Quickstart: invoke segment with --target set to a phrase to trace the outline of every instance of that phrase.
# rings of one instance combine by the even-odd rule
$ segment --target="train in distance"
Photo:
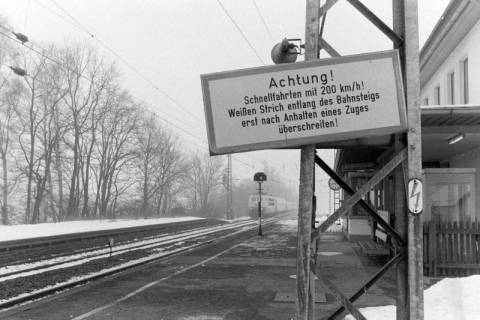
[[[288,201],[281,197],[277,197],[270,195],[264,194],[262,193],[261,209],[262,213],[262,219],[284,211],[293,210],[297,208],[297,202]],[[253,219],[258,219],[258,210],[259,194],[253,194],[249,196],[248,205],[248,212],[249,216]]]

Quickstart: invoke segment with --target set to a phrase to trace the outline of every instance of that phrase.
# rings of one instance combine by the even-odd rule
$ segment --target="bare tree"
[[[165,133],[163,137],[163,144],[159,154],[157,174],[157,182],[159,186],[159,190],[157,198],[157,215],[162,215],[166,214],[170,200],[174,193],[175,185],[178,183],[181,176],[187,167],[181,154],[178,149],[178,139],[174,137],[171,133]]]
[[[207,155],[202,156],[196,155],[193,158],[190,164],[188,172],[186,176],[186,181],[189,186],[189,196],[191,205],[193,210],[197,210],[204,215],[208,215],[209,205],[209,198],[213,189],[217,186],[221,185],[222,169],[223,164],[221,157],[211,157]]]
[[[32,222],[37,222],[40,217],[40,208],[43,202],[47,187],[52,188],[51,175],[51,171],[55,149],[66,130],[65,124],[61,123],[59,114],[61,103],[67,93],[66,89],[62,88],[63,80],[61,69],[57,64],[51,63],[46,65],[40,77],[40,89],[42,93],[39,99],[39,104],[42,111],[42,120],[39,124],[39,141],[42,147],[42,152],[39,158],[39,169],[35,172],[36,178],[36,186],[35,199],[32,217]],[[53,210],[53,196],[51,190],[49,190],[50,214],[56,220],[57,215]]]
[[[33,219],[31,210],[33,189],[37,175],[40,166],[41,158],[36,152],[38,147],[37,142],[39,134],[40,125],[44,120],[44,115],[39,107],[38,99],[41,97],[40,82],[40,75],[45,68],[46,61],[43,57],[36,59],[30,59],[25,56],[24,70],[29,70],[29,75],[24,77],[25,81],[24,99],[25,107],[17,111],[21,120],[22,126],[20,134],[18,135],[19,143],[26,165],[22,170],[26,177],[27,181],[25,216],[25,223],[37,222]]]
[[[94,50],[86,47],[77,46],[64,49],[61,55],[62,62],[67,67],[66,71],[67,94],[64,100],[69,110],[71,118],[70,127],[71,125],[70,141],[67,141],[72,153],[71,174],[69,188],[68,204],[66,214],[70,216],[77,216],[79,209],[81,191],[80,180],[81,170],[89,170],[88,166],[82,166],[82,154],[85,150],[83,148],[82,139],[86,133],[91,132],[91,119],[95,120],[94,113],[99,104],[101,95],[106,89],[111,79],[111,72],[105,70],[104,64],[97,56]],[[83,186],[88,185],[89,180],[88,177],[84,177]],[[88,190],[84,190],[88,195]]]
[[[150,209],[149,202],[154,195],[158,187],[155,180],[151,174],[156,164],[156,160],[155,159],[161,143],[161,129],[158,124],[154,119],[149,117],[150,118],[143,118],[135,134],[137,145],[135,159],[135,163],[139,173],[138,183],[140,184],[142,197],[142,212],[144,217],[148,217]]]
[[[103,107],[107,110],[99,122],[98,131],[99,136],[97,145],[98,167],[98,171],[96,175],[97,181],[97,193],[94,208],[94,212],[98,212],[100,216],[106,216],[109,203],[112,199],[113,188],[117,175],[118,171],[122,170],[132,160],[134,153],[132,145],[133,134],[138,122],[138,112],[136,112],[135,105],[131,100],[127,93],[118,89],[112,88],[110,91],[111,98],[108,104]],[[111,211],[111,215],[115,214]]]
[[[193,209],[206,213],[211,206],[209,202],[212,191],[220,182],[222,164],[219,158],[196,156],[190,161],[186,161],[179,149],[177,137],[161,126],[154,117],[140,117],[140,108],[131,98],[127,91],[120,86],[118,73],[113,66],[106,65],[90,47],[67,45],[60,49],[52,46],[45,54],[54,57],[53,61],[24,50],[23,54],[14,59],[24,58],[22,66],[29,74],[23,78],[5,77],[5,68],[0,71],[0,158],[2,162],[1,187],[1,217],[4,224],[9,223],[9,206],[21,206],[25,213],[24,220],[28,223],[35,223],[50,219],[57,221],[79,217],[102,216],[114,217],[118,209],[130,206],[140,196],[142,212],[145,216],[150,214],[161,215],[165,214],[181,193],[188,189],[188,195]],[[3,45],[0,43],[0,63],[5,63]],[[16,198],[24,193],[25,197],[15,203]],[[12,178],[17,173],[18,179]]]
[[[16,178],[13,183],[9,181],[9,161],[8,157],[10,149],[11,140],[14,129],[14,119],[15,113],[19,106],[21,94],[21,85],[17,81],[7,82],[6,77],[0,84],[0,155],[2,163],[2,191],[1,210],[2,224],[6,225],[9,224],[8,201],[9,195],[17,180]]]
[[[168,199],[172,186],[182,173],[182,158],[180,153],[177,149],[177,139],[169,132],[161,128],[155,118],[150,117],[143,120],[136,133],[137,146],[135,163],[140,175],[138,183],[140,185],[142,197],[142,211],[145,218],[151,211],[152,199],[156,208],[155,213],[158,215],[165,214],[168,208]]]

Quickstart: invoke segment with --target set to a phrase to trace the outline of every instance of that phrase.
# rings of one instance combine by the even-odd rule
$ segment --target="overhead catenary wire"
[[[28,49],[43,57],[48,60],[56,64],[65,70],[69,71],[88,81],[92,81],[92,79],[85,75],[67,66],[60,61],[51,57],[45,53],[46,50],[38,45],[34,45],[38,47],[43,50],[41,51],[37,49],[33,45],[27,45],[23,43],[17,39],[1,31],[0,30],[0,35],[2,35],[10,40],[21,44]],[[178,126],[172,122],[164,118],[159,116],[157,113],[153,113],[165,122],[175,127],[198,140],[199,139],[197,135],[193,134]],[[136,97],[130,93],[131,97],[140,102],[145,103],[144,100]],[[171,115],[167,115],[181,122],[181,120]],[[12,31],[0,25],[4,29],[11,33]],[[200,139],[200,141],[206,143],[205,140]]]
[[[68,19],[64,16],[57,12],[51,8],[45,5],[41,2],[39,0],[35,0],[35,1],[39,6],[55,15],[62,20],[80,30],[84,31],[82,27],[79,26],[70,19]]]
[[[99,39],[77,19],[61,6],[54,0],[52,0],[56,7],[66,14],[78,28],[82,30],[86,33],[119,59],[126,65],[131,69],[138,75],[153,86],[157,90],[158,90],[170,100],[182,108],[185,112],[190,114],[185,108],[174,99],[161,89],[152,81],[146,77],[127,61],[102,41]],[[225,12],[230,18],[235,25],[239,28],[237,24],[233,20],[221,3],[220,4]],[[253,169],[254,167],[238,159],[234,159],[239,162]],[[189,135],[195,138],[199,138],[189,133],[172,124],[170,124],[187,133]],[[259,56],[255,49],[251,46],[259,59],[265,65],[263,61]],[[246,155],[256,159],[258,161],[262,161],[252,155]],[[47,8],[49,7],[41,6],[46,9],[56,14],[55,12]],[[245,40],[251,45],[251,44],[245,35]],[[200,139],[200,140],[208,145],[207,141]],[[259,11],[260,16],[263,21],[263,17]],[[268,28],[265,23],[265,25],[269,33]],[[196,116],[195,118],[201,122]],[[62,16],[57,14],[60,18]],[[243,34],[244,33],[240,30],[239,31]],[[69,21],[66,18],[65,21]],[[271,38],[273,42],[273,37],[271,37]]]
[[[92,81],[92,79],[83,74],[80,73],[73,69],[66,66],[60,61],[51,57],[46,54],[44,49],[40,47],[43,51],[43,52],[33,47],[33,45],[27,45],[23,44],[18,40],[10,35],[0,31],[0,35],[2,35],[7,38],[22,45],[28,49],[43,57],[48,60],[58,65],[65,70],[72,72],[83,78],[83,79],[88,81]],[[138,107],[139,107],[147,111],[162,121],[170,126],[175,128],[179,130],[198,141],[203,143],[208,146],[208,142],[197,135],[188,131],[174,123],[166,119],[153,111],[148,109],[144,105],[147,103],[142,99],[138,98],[130,94],[130,96],[139,102]],[[254,169],[254,167],[243,161],[237,158],[232,158],[243,165],[248,167]],[[198,148],[197,144],[189,143],[194,147]],[[12,31],[2,26],[3,29],[10,32]],[[9,68],[12,66],[4,65]]]
[[[275,44],[275,41],[272,34],[270,29],[267,24],[256,1],[257,0],[252,0],[254,4],[256,10],[267,32],[272,43],[273,44]]]
[[[38,5],[57,16],[59,18],[80,30],[88,35],[89,37],[94,39],[106,49],[113,54],[131,69],[135,71],[137,75],[141,76],[141,77],[151,85],[155,87],[156,90],[158,90],[171,101],[178,105],[184,112],[189,113],[186,109],[173,98],[160,88],[152,81],[139,72],[138,70],[124,59],[112,49],[99,39],[84,26],[72,15],[66,10],[57,3],[56,1],[52,0],[56,7],[66,14],[70,19],[68,19],[51,8],[43,4],[39,1],[35,0]],[[192,115],[199,123],[203,123],[197,116]],[[173,116],[168,115],[177,120],[183,121]]]
[[[92,79],[70,68],[68,68],[58,60],[54,59],[42,52],[30,46],[24,44],[24,46],[36,53],[65,69],[69,71],[73,72],[79,76],[89,81],[92,81]],[[206,140],[200,138],[196,135],[180,127],[172,122],[149,110],[147,110],[163,121],[169,125],[174,127],[188,135],[204,143],[207,143]],[[19,42],[18,40],[5,33],[0,30],[0,34],[14,41]],[[143,101],[130,94],[131,97],[138,101],[143,102]],[[138,106],[142,108],[147,109],[141,105]],[[7,67],[11,68],[11,66],[5,65]]]
[[[202,124],[204,122],[186,110],[186,108],[160,88],[152,81],[140,72],[133,66],[105,43],[98,38],[86,27],[55,0],[51,0],[54,5],[71,19],[66,19],[66,18],[50,8],[42,4],[37,0],[35,1],[42,6],[41,7],[49,11],[70,24],[74,26],[95,40],[112,54],[119,59],[132,70],[165,96],[171,101],[181,108],[184,112],[192,116]],[[224,6],[217,0],[225,13],[233,23],[262,63],[264,65],[266,65],[244,33],[233,19]],[[255,7],[273,43],[273,38],[269,29],[255,1],[254,1]],[[259,161],[263,161],[252,155],[246,155]],[[177,120],[181,121],[181,120],[170,115],[168,115]]]
[[[27,24],[30,8],[31,4],[31,0],[28,0],[26,6],[25,11],[24,24],[23,28],[25,32],[26,30]]]
[[[65,70],[69,71],[90,82],[92,79],[85,75],[67,66],[60,61],[51,57],[45,53],[47,51],[38,45],[34,45],[38,47],[43,50],[41,51],[37,49],[32,45],[23,44],[22,42],[6,33],[0,31],[0,35],[1,35],[13,41],[23,45],[23,46],[39,55],[52,62],[56,64]],[[198,136],[189,132],[184,129],[161,117],[157,114],[163,121],[167,122],[193,137],[198,138]],[[138,98],[130,93],[131,97],[139,102],[145,103],[143,99]],[[173,118],[182,123],[182,120],[171,115],[169,113],[168,116]],[[5,30],[12,32],[9,30],[4,27],[1,27]]]
[[[88,29],[77,19],[72,15],[64,8],[58,4],[55,0],[52,0],[55,6],[63,12],[82,30],[86,33],[108,51],[116,57],[130,69],[141,78],[152,86],[155,90],[159,92],[178,107],[184,111],[188,115],[203,124],[203,121],[184,107],[184,106],[171,96],[164,90],[157,85],[156,83],[146,76],[114,50],[103,41],[97,37]]]
[[[145,110],[154,116],[170,126],[175,128],[179,130],[198,141],[208,145],[207,141],[192,133],[180,127],[174,123],[168,120],[156,113],[148,109],[144,105],[145,101],[132,96],[133,97],[140,102],[142,103],[137,106]],[[59,61],[32,47],[34,46],[23,45],[26,47],[36,53],[65,69],[70,71],[75,72],[75,70],[69,69],[63,64]],[[0,30],[0,34],[12,40],[21,43],[16,39],[1,31]],[[254,168],[254,167],[243,161],[239,159],[233,158],[238,162],[250,168]],[[76,74],[89,81],[92,81],[92,79],[82,74],[76,73]],[[191,143],[192,146],[198,147],[198,144]],[[5,66],[10,68],[10,66],[6,65]]]
[[[199,119],[189,112],[179,103],[156,85],[154,82],[149,79],[119,55],[111,48],[99,39],[91,32],[77,19],[61,6],[54,0],[52,0],[56,7],[68,16],[71,20],[67,19],[53,10],[37,1],[35,2],[43,8],[54,14],[58,17],[83,31],[91,38],[93,38],[106,49],[115,56],[146,81],[150,83],[157,91],[159,91],[187,113],[201,122]],[[44,49],[37,45],[35,45],[43,50],[41,51],[35,48],[31,45],[25,45],[23,42],[22,45],[38,54],[72,72],[76,72],[76,71],[65,66],[61,62],[46,55]],[[198,136],[180,127],[174,123],[166,119],[161,117],[157,114],[153,113],[154,114],[166,123],[176,128],[197,140],[207,144],[206,140],[198,139]],[[239,31],[244,37],[247,42],[251,44],[244,34],[226,10],[221,3],[219,3]],[[240,163],[251,168],[255,168],[239,159],[235,159]],[[245,154],[245,156],[252,158],[258,161],[262,161],[255,156]],[[12,40],[19,42],[18,40],[2,32],[2,34]],[[252,45],[251,47],[264,65],[264,63]],[[90,82],[92,80],[82,74],[80,76]],[[173,116],[167,115],[181,122],[183,121]],[[131,96],[140,102],[141,100],[132,95]]]
[[[217,0],[217,2],[225,14],[230,20],[240,34],[247,43],[256,56],[262,64],[263,65],[265,65],[265,63],[257,51],[249,40],[245,34],[229,13],[220,0]]]

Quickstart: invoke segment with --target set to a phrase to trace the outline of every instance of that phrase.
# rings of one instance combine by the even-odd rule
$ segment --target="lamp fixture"
[[[288,63],[292,63],[297,60],[297,56],[302,54],[302,48],[301,39],[289,39],[285,38],[279,43],[274,46],[271,51],[271,58],[275,64]]]
[[[458,134],[448,139],[448,143],[451,144],[457,143],[458,142],[464,139],[465,138],[465,134],[463,133],[459,134]]]

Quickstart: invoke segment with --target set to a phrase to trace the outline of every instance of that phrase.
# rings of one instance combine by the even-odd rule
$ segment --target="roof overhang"
[[[455,47],[459,44],[472,28],[480,19],[480,0],[452,0],[439,20],[421,50],[420,55],[420,86],[422,88],[438,69],[439,67],[451,53]]]
[[[457,105],[455,106],[430,106],[422,107],[422,158],[424,162],[442,162],[480,146],[480,106],[470,105]],[[461,134],[465,137],[456,143],[451,144],[451,139]]]
[[[451,105],[449,106],[423,106],[421,110],[422,136],[422,162],[442,162],[480,146],[480,105]],[[335,162],[335,170],[339,171],[360,170],[368,170],[372,168],[372,164],[378,163],[389,148],[386,145],[382,146],[359,146],[341,149],[337,152]],[[448,141],[462,133],[465,137],[460,141],[452,144]]]

